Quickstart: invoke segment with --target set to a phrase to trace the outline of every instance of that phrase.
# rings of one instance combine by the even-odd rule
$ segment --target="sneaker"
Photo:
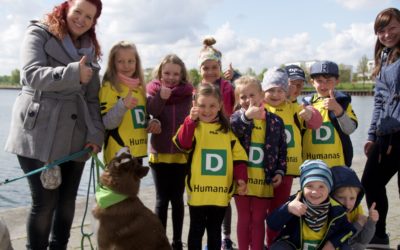
[[[384,238],[379,237],[375,235],[374,236],[370,242],[367,246],[368,249],[390,249],[389,240],[389,238],[387,234]]]
[[[227,238],[223,240],[221,246],[221,250],[233,250],[233,242],[231,241],[232,240]]]

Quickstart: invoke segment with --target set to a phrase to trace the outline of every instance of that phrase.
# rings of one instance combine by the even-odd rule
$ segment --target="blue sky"
[[[134,42],[137,46],[145,68],[156,66],[163,56],[169,53],[175,53],[183,59],[188,68],[197,68],[197,58],[204,37],[208,35],[214,36],[217,41],[215,47],[223,53],[223,65],[224,69],[231,61],[235,68],[245,72],[250,67],[258,73],[261,69],[301,60],[319,60],[328,59],[340,63],[356,66],[363,55],[371,59],[376,38],[373,32],[373,22],[378,12],[387,7],[400,7],[400,0],[281,0],[277,1],[265,0],[140,0],[103,0],[103,12],[98,24],[98,34],[103,50],[103,69],[106,64],[108,52],[112,44],[120,40],[128,40]],[[19,51],[25,28],[29,20],[40,18],[61,1],[51,0],[42,1],[38,0],[0,0],[0,23],[2,28],[0,32],[0,75],[10,74],[11,70],[19,67]]]

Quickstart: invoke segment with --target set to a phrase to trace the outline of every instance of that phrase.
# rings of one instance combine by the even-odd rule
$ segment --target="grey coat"
[[[50,162],[83,149],[86,143],[90,142],[101,146],[104,139],[104,129],[101,118],[98,95],[100,84],[99,74],[98,70],[93,72],[93,76],[88,84],[80,84],[79,60],[81,56],[77,51],[56,38],[47,31],[45,26],[38,23],[32,23],[27,29],[21,50],[21,83],[23,87],[21,92],[18,96],[13,107],[10,131],[6,144],[5,150],[12,153],[46,162]],[[89,60],[95,62],[91,53]],[[76,161],[83,161],[87,159],[81,158]]]

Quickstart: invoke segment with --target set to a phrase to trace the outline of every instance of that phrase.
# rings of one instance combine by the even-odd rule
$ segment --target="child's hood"
[[[338,189],[342,187],[356,187],[360,189],[360,192],[358,193],[357,200],[353,209],[353,210],[357,208],[364,196],[364,189],[356,173],[350,168],[346,166],[335,166],[331,168],[333,179],[333,181],[334,185],[331,192],[331,197],[333,197],[334,192]]]

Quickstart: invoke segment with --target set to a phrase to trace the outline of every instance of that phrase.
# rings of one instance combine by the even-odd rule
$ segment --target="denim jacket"
[[[265,134],[264,160],[265,181],[267,184],[271,183],[272,179],[276,174],[285,175],[287,166],[286,162],[287,152],[286,136],[283,122],[281,118],[274,114],[266,111],[266,115],[265,119],[267,124],[266,128],[267,130]],[[241,144],[248,154],[251,142],[251,135],[254,124],[252,120],[247,120],[243,113],[246,112],[242,109],[235,112],[230,118],[232,130],[238,138]]]
[[[368,140],[372,141],[376,141],[377,136],[381,136],[395,133],[400,131],[400,58],[396,60],[396,61],[389,65],[382,62],[382,66],[380,73],[376,79],[375,93],[374,96],[374,107],[371,124],[368,133]]]

